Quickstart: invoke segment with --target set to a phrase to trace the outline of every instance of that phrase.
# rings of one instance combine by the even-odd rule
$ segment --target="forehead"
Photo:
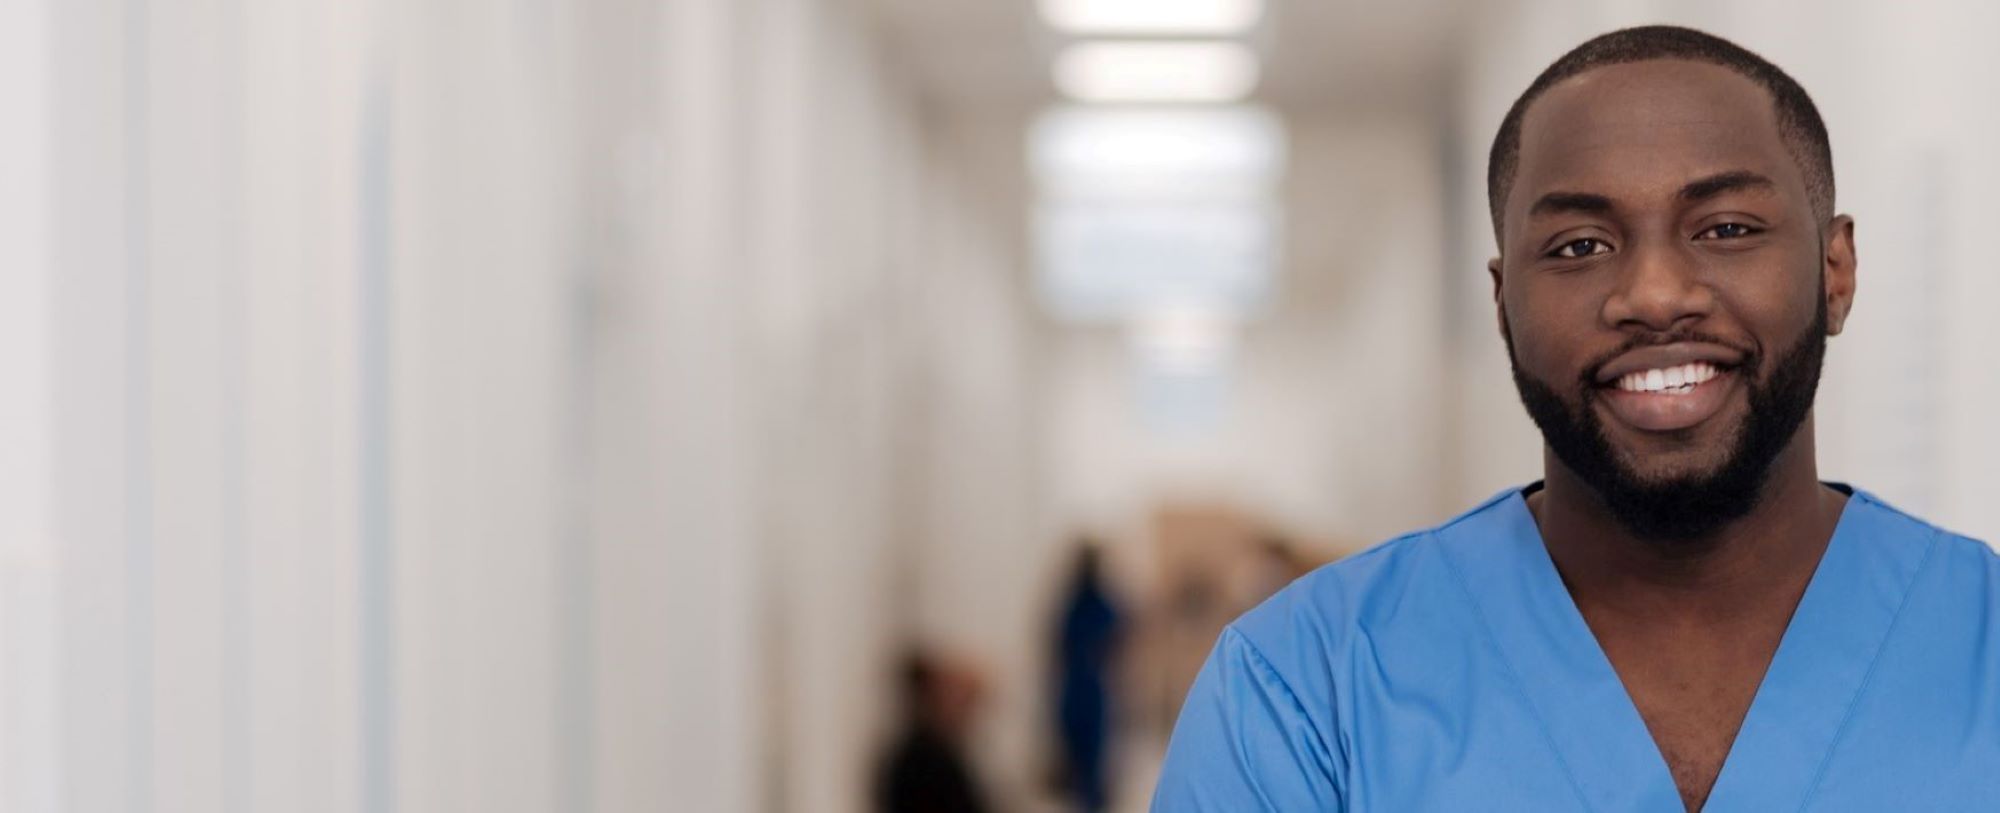
[[[1784,145],[1771,95],[1754,81],[1722,66],[1682,60],[1653,60],[1595,68],[1555,84],[1530,106],[1522,122],[1516,176],[1507,201],[1508,220],[1513,223],[1531,201],[1550,191],[1595,193],[1625,202],[1667,199],[1686,181],[1723,171],[1750,170],[1774,179],[1781,191],[1804,203],[1804,178]]]

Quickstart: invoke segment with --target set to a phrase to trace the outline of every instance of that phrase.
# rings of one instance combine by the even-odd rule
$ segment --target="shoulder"
[[[1872,493],[1856,488],[1849,497],[1864,508],[1864,528],[1870,537],[1880,540],[1903,540],[1911,544],[1934,544],[1927,552],[1929,561],[1959,569],[1971,568],[2000,574],[2000,555],[1988,543],[1941,527],[1893,505]]]
[[[1392,639],[1416,641],[1440,628],[1435,619],[1424,620],[1431,606],[1463,606],[1465,602],[1437,601],[1454,579],[1439,549],[1441,534],[1466,517],[1438,527],[1403,535],[1305,575],[1226,627],[1190,689],[1170,741],[1154,802],[1154,811],[1342,809],[1351,750],[1346,722],[1355,714],[1350,687],[1368,643]]]
[[[1399,536],[1317,569],[1292,583],[1229,625],[1225,637],[1234,636],[1289,685],[1307,694],[1329,694],[1335,665],[1346,660],[1356,643],[1432,633],[1465,611],[1463,576],[1445,548],[1457,538],[1480,538],[1499,526],[1506,501],[1516,497],[1512,488],[1444,523]]]
[[[1940,527],[1892,505],[1870,493],[1855,488],[1850,499],[1850,512],[1857,541],[1865,542],[1861,549],[1865,569],[1881,574],[1906,573],[1901,583],[1909,586],[1908,600],[1923,612],[1939,613],[1939,619],[1964,619],[1976,616],[2000,620],[2000,555],[1985,542]]]

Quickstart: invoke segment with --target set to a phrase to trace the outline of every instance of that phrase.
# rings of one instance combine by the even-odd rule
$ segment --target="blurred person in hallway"
[[[1112,683],[1115,677],[1114,665],[1123,634],[1123,617],[1103,579],[1101,546],[1093,540],[1080,540],[1060,610],[1056,634],[1056,708],[1061,760],[1058,777],[1061,785],[1082,811],[1103,811],[1110,805],[1109,779],[1106,768],[1112,716]]]
[[[907,657],[900,677],[903,709],[903,730],[882,763],[877,780],[877,809],[883,813],[983,813],[989,809],[984,791],[967,756],[966,745],[984,695],[984,683],[974,667],[929,653],[917,652]]]
[[[1692,29],[1653,25],[1598,36],[1557,59],[1518,97],[1492,142],[1488,200],[1500,254],[1489,266],[1497,315],[1521,401],[1543,436],[1543,480],[1503,491],[1457,518],[1315,571],[1226,628],[1183,707],[1154,802],[1155,810],[1992,810],[2000,807],[2000,662],[2000,558],[1983,543],[1933,527],[1852,486],[1819,480],[1813,407],[1828,338],[1840,334],[1855,300],[1857,267],[1853,219],[1836,213],[1829,134],[1811,97],[1783,70],[1738,45]]]

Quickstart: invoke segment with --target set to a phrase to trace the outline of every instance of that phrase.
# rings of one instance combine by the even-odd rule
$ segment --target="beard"
[[[1672,546],[1706,538],[1723,526],[1745,516],[1757,506],[1771,466],[1810,413],[1822,367],[1826,341],[1827,312],[1823,293],[1813,324],[1782,354],[1761,381],[1744,377],[1750,408],[1747,416],[1729,440],[1723,461],[1709,470],[1652,477],[1635,470],[1610,443],[1595,404],[1600,395],[1592,365],[1573,385],[1577,387],[1576,408],[1553,386],[1524,373],[1515,354],[1510,331],[1503,328],[1514,379],[1524,405],[1556,457],[1597,493],[1618,523],[1640,539]],[[1620,350],[1699,338],[1688,333],[1637,336]],[[1747,353],[1738,371],[1744,373],[1763,369],[1762,353]]]

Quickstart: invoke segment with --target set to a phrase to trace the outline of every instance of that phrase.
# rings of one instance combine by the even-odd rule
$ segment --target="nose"
[[[1620,329],[1642,328],[1666,332],[1685,322],[1697,321],[1710,314],[1714,305],[1713,292],[1701,277],[1698,260],[1674,246],[1647,245],[1642,243],[1629,250],[1616,287],[1604,301],[1602,317],[1607,325]]]

